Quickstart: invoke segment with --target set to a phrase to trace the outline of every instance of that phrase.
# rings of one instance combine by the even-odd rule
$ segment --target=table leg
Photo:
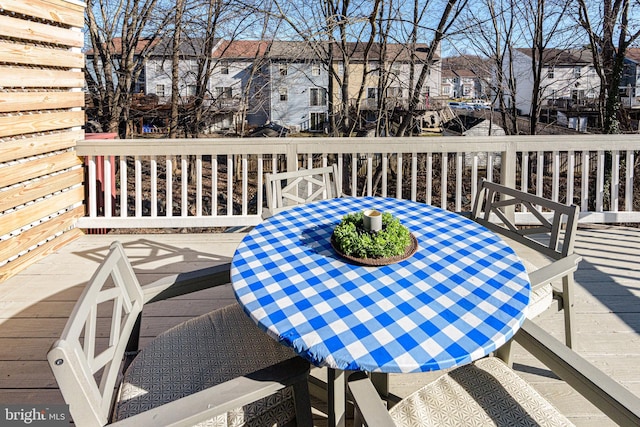
[[[333,427],[345,427],[346,410],[345,405],[346,400],[345,389],[345,371],[328,368],[327,389],[328,387],[328,426]]]
[[[380,373],[376,372],[370,374],[370,378],[379,395],[386,400],[389,395],[389,377],[387,373]]]

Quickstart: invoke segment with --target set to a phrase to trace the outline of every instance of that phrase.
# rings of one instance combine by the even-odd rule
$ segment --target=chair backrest
[[[144,298],[140,285],[120,243],[114,241],[108,254],[94,274],[81,295],[72,312],[59,340],[54,343],[47,356],[49,363],[65,400],[69,405],[69,409],[75,424],[82,426],[103,426],[109,421],[121,365],[129,338],[143,306]],[[105,329],[104,323],[110,320]]]
[[[504,235],[554,259],[561,259],[574,252],[574,240],[577,228],[579,211],[577,205],[567,205],[488,181],[482,180],[479,186],[471,213],[471,219],[494,231]],[[529,211],[534,219],[533,223],[523,227],[516,226],[513,215],[507,213],[507,209],[514,209],[519,205]],[[543,234],[548,235],[548,241],[544,240],[534,239],[533,236]],[[562,224],[566,224],[563,237]]]
[[[302,169],[297,171],[276,173],[274,174],[269,173],[265,174],[265,180],[267,204],[270,215],[274,214],[288,207],[299,204],[304,204],[313,201],[338,197],[340,196],[337,165],[333,164],[332,166],[308,169]]]

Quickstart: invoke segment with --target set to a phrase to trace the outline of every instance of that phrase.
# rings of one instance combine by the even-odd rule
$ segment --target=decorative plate
[[[366,266],[381,266],[393,264],[409,258],[417,251],[418,247],[417,238],[410,232],[411,243],[406,248],[404,254],[385,258],[360,258],[345,254],[340,251],[335,241],[333,233],[332,233],[330,241],[333,248],[337,254],[351,263]]]

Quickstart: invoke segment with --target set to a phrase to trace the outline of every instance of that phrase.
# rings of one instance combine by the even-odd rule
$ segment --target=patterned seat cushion
[[[269,337],[248,318],[236,303],[182,323],[158,336],[144,348],[127,369],[123,381],[114,416],[116,420],[125,418],[229,380],[296,356],[292,351]],[[287,388],[267,398],[235,410],[201,425],[211,426],[284,425],[295,419],[292,388]]]
[[[404,399],[389,411],[397,426],[411,427],[420,426],[503,426],[507,427],[528,426],[569,426],[574,425],[535,390],[500,360],[492,356],[453,370]]]

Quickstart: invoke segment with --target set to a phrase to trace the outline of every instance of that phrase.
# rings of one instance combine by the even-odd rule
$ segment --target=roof
[[[270,42],[268,41],[252,40],[222,40],[219,45],[212,53],[212,57],[216,58],[237,59],[251,59],[265,55],[268,50]]]
[[[562,49],[550,48],[544,50],[542,56],[544,65],[549,66],[560,66],[564,65],[568,66],[577,65],[587,65],[593,63],[593,57],[591,52],[587,49]],[[525,55],[532,58],[532,48],[517,48],[516,50]]]

